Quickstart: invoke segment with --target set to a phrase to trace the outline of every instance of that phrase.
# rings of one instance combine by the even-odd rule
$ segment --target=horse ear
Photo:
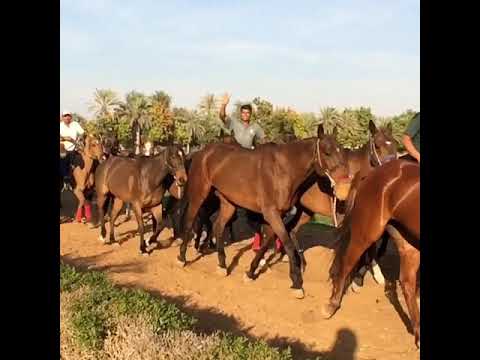
[[[377,132],[377,128],[374,122],[372,121],[374,120],[370,120],[369,123],[369,130],[372,135],[373,135]]]
[[[323,123],[320,123],[318,126],[317,133],[317,137],[320,138],[324,136],[325,135],[324,126],[323,128]]]

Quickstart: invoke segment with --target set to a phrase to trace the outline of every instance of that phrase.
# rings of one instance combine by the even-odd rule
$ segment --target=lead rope
[[[370,143],[371,151],[374,153],[375,157],[376,160],[379,166],[383,165],[382,164],[382,163],[379,157],[374,144],[374,140],[373,142],[371,138]]]
[[[331,198],[331,208],[332,216],[335,228],[336,227],[338,227],[338,222],[336,214],[336,203],[337,201],[335,187],[336,184],[334,180],[330,175],[326,169],[324,171],[326,175],[329,179],[331,183],[331,186],[333,190],[334,195],[333,197],[333,201]],[[319,140],[317,140],[316,146],[316,150],[320,167],[323,169],[323,165],[321,159],[319,147]]]

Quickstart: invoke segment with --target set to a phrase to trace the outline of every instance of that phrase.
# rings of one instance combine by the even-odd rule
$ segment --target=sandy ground
[[[215,253],[199,257],[193,248],[188,249],[187,258],[191,263],[182,269],[175,263],[179,248],[168,241],[171,232],[167,229],[160,236],[162,247],[155,249],[149,257],[140,256],[138,252],[139,241],[136,235],[136,222],[130,221],[115,227],[117,238],[123,243],[119,246],[104,245],[98,241],[99,229],[91,229],[86,225],[74,223],[61,223],[60,250],[63,261],[82,267],[104,271],[119,285],[143,288],[176,304],[183,310],[199,319],[197,327],[202,331],[224,330],[254,338],[261,338],[276,346],[292,346],[296,360],[324,356],[335,359],[417,359],[421,356],[414,346],[414,337],[408,332],[406,311],[403,296],[398,286],[398,303],[389,301],[384,294],[384,287],[375,283],[370,274],[366,276],[364,286],[359,295],[348,292],[343,301],[342,307],[331,320],[323,320],[320,314],[320,308],[330,296],[330,286],[327,277],[332,254],[328,247],[316,246],[307,250],[305,254],[308,264],[304,277],[305,299],[294,299],[289,288],[291,284],[288,274],[288,263],[275,262],[254,282],[244,283],[243,276],[254,255],[249,244],[244,242],[231,244],[226,249],[230,275],[226,277],[216,274],[217,257]],[[387,278],[398,279],[398,258],[391,248],[381,263]],[[300,241],[307,242],[318,237],[321,226],[310,225],[301,230]],[[71,194],[64,192],[64,210],[73,215]]]

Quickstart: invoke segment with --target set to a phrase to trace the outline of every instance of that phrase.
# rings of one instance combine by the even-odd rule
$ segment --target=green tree
[[[141,139],[141,133],[149,128],[151,124],[151,120],[149,111],[151,106],[151,100],[142,93],[135,91],[131,91],[126,96],[125,102],[120,104],[118,114],[121,118],[128,120],[131,129],[135,135],[135,151],[138,155],[140,153]]]
[[[173,119],[172,112],[170,108],[171,104],[171,99],[169,95],[162,91],[156,91],[151,97],[151,106],[149,111],[151,120],[151,125],[148,131],[147,137],[152,141],[163,142],[173,141]]]
[[[94,93],[94,98],[89,107],[89,111],[94,113],[96,118],[113,117],[120,104],[117,94],[111,89],[96,89]]]

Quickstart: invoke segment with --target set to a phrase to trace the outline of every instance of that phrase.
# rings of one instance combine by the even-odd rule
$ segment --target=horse
[[[336,188],[348,191],[349,184],[348,169],[345,153],[338,144],[334,136],[325,134],[321,123],[317,131],[317,137],[286,144],[266,144],[258,147],[254,150],[240,148],[236,145],[218,143],[207,145],[204,150],[197,153],[193,156],[189,179],[185,191],[188,203],[183,216],[183,240],[177,260],[182,267],[186,265],[186,252],[193,223],[200,207],[213,188],[220,201],[220,212],[214,226],[219,264],[217,268],[221,274],[228,275],[223,242],[223,233],[225,225],[233,215],[236,205],[261,214],[271,226],[284,245],[290,262],[290,275],[295,296],[300,299],[304,297],[303,282],[300,266],[300,257],[294,247],[282,221],[282,215],[291,209],[298,199],[298,191],[300,186],[311,174],[326,175],[334,182]]]
[[[337,218],[337,214],[336,198],[331,189],[331,184],[323,178],[311,177],[303,186],[307,189],[301,196],[297,206],[297,212],[288,227],[290,230],[290,236],[300,251],[302,259],[302,271],[305,271],[306,263],[303,252],[299,245],[297,238],[297,234],[301,226],[309,222],[315,213],[330,217],[334,220],[334,224],[338,227]],[[370,139],[365,145],[356,150],[345,149],[349,168],[350,177],[353,178],[358,173],[362,178],[374,168],[396,158],[397,150],[397,143],[393,136],[392,131],[391,122],[386,127],[378,128],[371,119],[369,125]],[[251,263],[247,276],[254,279],[254,274],[263,257],[275,238],[275,235],[272,228],[267,225],[263,227],[263,234],[264,240],[262,246]],[[382,283],[383,276],[376,262],[372,259],[372,267],[375,279]],[[371,254],[375,250],[372,247]],[[291,138],[286,141],[291,141]]]
[[[214,247],[212,230],[213,226],[211,218],[220,208],[220,203],[218,198],[212,190],[203,203],[199,210],[193,225],[192,229],[195,242],[194,247],[198,253],[204,253],[203,244],[208,244],[210,248]],[[177,196],[171,209],[167,213],[171,214],[172,225],[175,238],[181,241],[181,220],[187,204],[185,197],[180,198]],[[224,134],[222,133],[217,142],[218,143],[233,144],[240,146],[233,136]],[[188,175],[189,173],[193,155],[197,153],[197,152],[192,152],[186,156],[185,167]],[[168,191],[172,194],[179,191],[179,190],[175,182]],[[226,225],[229,226],[231,231],[231,224]]]
[[[151,242],[157,242],[157,238],[161,230],[157,225],[162,219],[162,201],[166,188],[163,182],[168,174],[172,175],[179,185],[186,184],[187,176],[184,165],[185,155],[182,149],[179,145],[166,146],[164,151],[155,157],[135,158],[111,157],[97,168],[95,176],[97,199],[101,229],[100,240],[107,244],[115,242],[114,229],[115,220],[125,201],[131,204],[138,224],[138,230],[140,237],[140,254],[148,255],[147,248]],[[153,214],[154,224],[154,232],[149,241],[144,241],[144,227],[142,214],[145,210]],[[104,207],[107,197],[113,197],[112,211],[110,217],[110,239],[106,241],[106,234],[104,214]]]
[[[87,196],[90,200],[94,185],[94,173],[98,163],[104,160],[104,155],[103,146],[99,139],[90,134],[86,136],[84,146],[78,144],[78,154],[75,154],[74,159],[72,160],[73,192],[78,200],[78,204],[76,214],[76,221],[81,222],[83,218],[83,209],[85,209],[85,218],[87,222],[91,222],[91,207],[90,203],[86,201],[86,192],[88,192]]]
[[[417,279],[420,262],[420,167],[418,163],[402,160],[394,160],[372,170],[359,184],[349,197],[355,197],[352,208],[348,212],[342,225],[338,230],[338,239],[335,248],[335,256],[329,271],[329,276],[333,283],[331,296],[329,301],[321,311],[325,318],[331,318],[340,307],[341,301],[352,270],[363,253],[387,231],[397,247],[400,255],[400,282],[408,309],[415,339],[415,344],[419,347],[420,335],[420,327],[419,308],[415,298],[419,295],[417,284]]]

